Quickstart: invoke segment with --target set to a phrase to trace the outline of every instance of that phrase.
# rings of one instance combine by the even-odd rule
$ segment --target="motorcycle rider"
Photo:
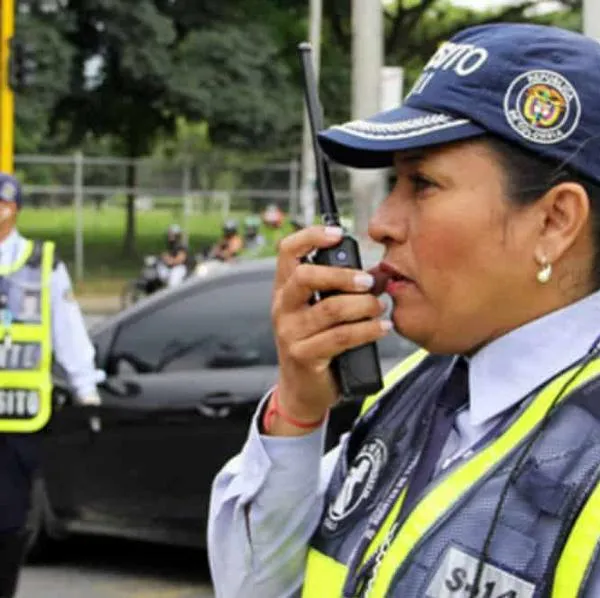
[[[158,271],[161,278],[166,284],[167,287],[173,287],[178,285],[183,281],[187,274],[188,248],[183,239],[183,235],[181,227],[177,224],[173,224],[169,226],[167,233],[167,249],[161,254]]]
[[[244,226],[244,256],[249,257],[259,256],[266,244],[266,239],[260,232],[260,218],[256,216],[250,216],[245,219]]]
[[[209,258],[217,259],[223,261],[229,261],[239,256],[244,247],[244,242],[238,231],[238,224],[236,220],[228,219],[223,226],[223,237],[214,245],[209,254]]]

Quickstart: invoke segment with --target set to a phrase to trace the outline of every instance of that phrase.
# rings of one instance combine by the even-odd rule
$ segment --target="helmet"
[[[264,224],[270,228],[280,228],[282,224],[283,218],[283,213],[279,207],[275,204],[269,204],[265,210],[262,216]]]
[[[182,234],[182,230],[180,226],[177,224],[171,224],[168,229],[167,233],[170,238],[173,237],[179,236]]]
[[[230,219],[223,224],[223,232],[230,235],[238,232],[238,224],[236,220]]]
[[[248,216],[244,222],[244,228],[246,232],[250,231],[255,232],[260,228],[260,218],[256,216]]]

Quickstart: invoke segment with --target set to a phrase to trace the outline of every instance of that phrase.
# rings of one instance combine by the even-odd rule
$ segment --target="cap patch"
[[[581,115],[581,103],[576,90],[566,78],[556,72],[543,70],[526,72],[513,80],[504,98],[504,113],[509,124],[517,133],[529,141],[541,144],[556,144],[568,138],[577,128]]]
[[[17,188],[15,184],[9,181],[5,181],[2,185],[0,189],[0,198],[1,198],[7,201],[14,201],[17,194]]]

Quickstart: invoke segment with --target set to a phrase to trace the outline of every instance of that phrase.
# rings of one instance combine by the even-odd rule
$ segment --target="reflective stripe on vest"
[[[552,598],[568,598],[578,596],[586,579],[586,575],[589,571],[597,549],[600,535],[600,486],[598,484],[586,502],[572,528],[562,553],[556,569],[552,594]]]
[[[466,491],[489,471],[500,463],[541,421],[565,383],[580,366],[576,366],[553,380],[543,388],[515,422],[491,443],[455,469],[417,503],[399,530],[382,559],[368,598],[384,598],[396,573],[419,541],[439,519],[443,517]],[[556,570],[556,584],[552,598],[576,598],[600,536],[600,526],[596,523],[600,518],[600,491],[596,490],[588,500],[572,530]],[[302,594],[303,598],[338,597],[342,595],[342,590],[347,573],[347,567],[313,548],[309,548],[305,582]],[[560,401],[573,391],[600,374],[600,358],[590,363],[564,391]],[[372,554],[387,535],[404,497],[404,491],[369,547],[368,554]],[[579,561],[575,567],[574,561]]]
[[[315,598],[319,596],[336,597],[341,595],[348,568],[342,564],[314,549],[309,549],[308,558],[302,596],[309,598]],[[365,414],[383,395],[390,391],[393,386],[407,375],[423,361],[429,354],[426,350],[420,349],[410,355],[389,371],[384,377],[384,386],[382,390],[365,398],[361,407],[361,416]],[[397,515],[401,506],[405,493],[404,490],[371,544],[363,559],[363,563],[367,561],[384,539]]]
[[[384,385],[381,391],[365,398],[361,407],[361,415],[365,414],[375,403],[378,399],[389,391],[393,385],[405,376],[424,360],[428,354],[427,350],[420,349],[409,356],[388,372],[384,377]]]
[[[38,431],[45,426],[51,414],[52,387],[51,366],[52,349],[51,328],[51,279],[54,256],[54,243],[44,242],[42,249],[40,271],[41,290],[40,295],[41,323],[13,323],[7,331],[0,327],[0,344],[4,342],[7,332],[10,336],[12,345],[30,343],[39,345],[39,359],[36,367],[27,369],[0,369],[0,432],[26,433]],[[9,268],[0,269],[0,275],[8,275],[17,271],[25,265],[33,250],[33,243],[29,242],[25,255]],[[7,410],[11,411],[10,416],[5,415]]]
[[[13,263],[5,266],[0,266],[0,276],[7,276],[19,270],[24,266],[31,256],[33,252],[34,246],[34,242],[27,240],[25,247],[25,251],[23,251],[21,256]]]

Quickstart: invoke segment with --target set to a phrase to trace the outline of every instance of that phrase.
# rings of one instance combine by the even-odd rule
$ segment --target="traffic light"
[[[10,65],[9,80],[11,88],[15,91],[23,91],[35,84],[37,65],[34,46],[17,38],[12,38],[10,46]]]
[[[13,93],[9,84],[9,73],[11,41],[14,31],[14,0],[0,0],[0,171],[6,173],[12,173],[14,166],[14,106]]]

